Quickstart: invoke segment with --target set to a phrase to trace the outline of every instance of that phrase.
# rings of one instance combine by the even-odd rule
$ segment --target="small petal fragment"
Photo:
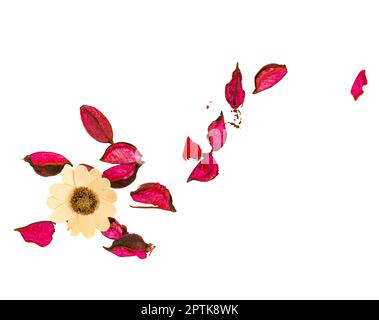
[[[225,97],[230,106],[234,109],[236,109],[242,105],[244,101],[245,97],[245,91],[243,90],[242,83],[242,75],[237,62],[236,68],[232,75],[232,78],[230,82],[226,84],[225,89]]]
[[[112,218],[108,218],[110,223],[110,226],[108,230],[101,233],[104,235],[104,236],[110,239],[115,240],[122,238],[124,235],[128,234],[127,229],[127,227],[119,223],[116,219]]]
[[[209,125],[208,130],[208,137],[210,144],[212,147],[213,151],[216,151],[222,148],[225,143],[227,137],[227,133],[223,113],[221,112],[219,117]]]
[[[287,74],[287,70],[286,65],[273,64],[269,64],[265,66],[256,74],[255,79],[255,89],[253,93],[254,94],[256,94],[260,92],[270,88],[276,84]]]
[[[123,142],[118,142],[108,147],[100,160],[112,164],[122,164],[139,163],[143,163],[142,159],[141,161],[142,156],[135,146],[131,144]]]
[[[63,156],[59,154],[52,152],[36,152],[26,156],[23,160],[29,163],[37,174],[44,177],[54,176],[60,173],[63,169],[66,164],[72,166],[71,162]]]
[[[87,164],[79,164],[82,166],[86,167],[88,171],[92,171],[90,170],[94,169],[94,167]]]
[[[355,102],[364,92],[362,88],[362,87],[368,84],[366,76],[366,72],[365,70],[361,70],[355,80],[351,89],[351,93],[354,98]]]
[[[218,175],[219,171],[219,167],[216,161],[211,154],[206,154],[203,158],[194,169],[190,175],[187,181],[188,182],[194,180],[202,182],[207,182],[213,179]]]
[[[14,231],[18,231],[26,242],[34,243],[41,247],[45,247],[51,243],[55,230],[54,223],[50,221],[39,221],[41,222],[36,222],[24,227],[18,228]]]
[[[201,158],[202,150],[200,146],[195,142],[190,139],[190,137],[187,137],[186,142],[183,153],[183,159],[186,160],[190,159],[191,158],[197,160],[198,160]]]
[[[173,204],[173,200],[169,190],[164,186],[159,183],[146,183],[142,185],[136,190],[130,193],[132,198],[134,201],[146,204],[150,204],[158,208],[173,212],[177,212]]]
[[[91,106],[83,105],[80,109],[80,113],[83,124],[88,134],[92,137],[99,142],[106,143],[113,143],[113,132],[112,127],[110,123],[106,117],[97,109]]]
[[[127,257],[136,256],[141,259],[146,259],[148,252],[149,254],[156,248],[151,244],[146,244],[142,237],[136,234],[126,234],[121,238],[114,241],[111,247],[107,248],[104,247],[106,250],[120,257]]]
[[[136,163],[130,163],[132,164],[118,165],[117,165],[108,169],[103,173],[103,177],[107,179],[111,182],[111,187],[114,188],[123,188],[130,185],[136,178],[137,174],[138,171],[141,166],[140,164]]]

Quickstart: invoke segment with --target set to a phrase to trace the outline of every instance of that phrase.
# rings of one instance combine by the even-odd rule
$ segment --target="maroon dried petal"
[[[202,150],[200,146],[195,142],[190,139],[190,137],[187,137],[186,142],[183,153],[183,156],[184,160],[187,160],[191,158],[197,160],[198,160],[201,158]]]
[[[351,89],[351,94],[353,95],[355,102],[364,92],[362,88],[362,87],[368,84],[365,70],[361,70],[355,80]]]
[[[146,183],[142,185],[136,190],[130,193],[132,198],[134,201],[155,206],[156,207],[134,207],[137,208],[158,208],[173,212],[177,212],[173,204],[173,200],[169,190],[164,186],[159,183]]]
[[[80,113],[83,124],[85,128],[89,135],[99,142],[106,143],[113,143],[113,132],[112,127],[110,123],[106,117],[97,109],[91,106],[83,105],[80,109]]]
[[[227,137],[227,133],[224,118],[223,112],[221,112],[219,117],[209,125],[208,130],[208,138],[213,150],[216,151],[222,148],[225,143]]]
[[[130,163],[132,164],[118,165],[117,165],[108,169],[103,173],[103,177],[108,179],[111,183],[111,187],[114,188],[123,188],[130,185],[136,178],[137,174],[138,171],[142,164],[136,163]]]
[[[230,106],[234,109],[236,109],[242,105],[244,101],[245,97],[245,91],[243,90],[242,83],[242,75],[237,62],[236,68],[232,75],[232,78],[230,82],[226,84],[225,89],[225,97]]]
[[[94,169],[94,167],[87,164],[79,164],[82,166],[86,167],[87,170],[90,171],[93,169]]]
[[[32,154],[25,156],[23,160],[29,163],[33,168],[35,172],[41,176],[45,177],[52,176],[59,174],[63,169],[66,164],[72,165],[70,161],[63,156],[59,154],[52,152],[37,152]]]
[[[114,144],[113,144],[107,148],[104,154],[100,160],[112,164],[118,164],[143,163],[141,159],[142,156],[135,146],[131,144],[123,142],[119,142]]]
[[[120,257],[125,257],[136,256],[141,259],[145,259],[148,253],[151,254],[155,247],[151,244],[147,244],[142,237],[136,234],[126,234],[121,238],[114,241],[110,248],[103,247],[108,251]]]
[[[287,70],[286,65],[273,64],[269,64],[265,66],[256,74],[255,79],[255,89],[253,93],[254,94],[256,94],[260,92],[270,88],[276,84],[287,74]]]
[[[194,180],[202,182],[207,182],[213,179],[218,175],[219,171],[219,167],[216,161],[211,154],[206,154],[203,158],[194,169],[190,175],[187,181],[188,182]]]
[[[110,226],[108,230],[102,233],[104,236],[110,239],[116,240],[119,239],[125,235],[128,234],[127,229],[127,227],[119,223],[116,219],[109,217]]]
[[[18,228],[14,231],[18,231],[26,242],[34,243],[41,247],[45,247],[51,243],[55,230],[54,223],[50,221],[39,221],[41,222],[36,222],[24,227]]]

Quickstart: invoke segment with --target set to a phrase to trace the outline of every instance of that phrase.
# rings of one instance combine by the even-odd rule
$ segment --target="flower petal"
[[[54,209],[61,205],[66,201],[64,200],[60,200],[52,196],[47,199],[47,205],[50,209]]]
[[[98,230],[102,232],[107,231],[109,229],[110,225],[109,219],[106,217],[105,217],[98,215],[94,215],[95,225]]]
[[[78,166],[75,170],[74,174],[74,178],[76,187],[84,187],[88,186],[91,182],[91,177],[86,167],[82,166]]]
[[[60,200],[67,200],[71,195],[75,187],[64,184],[52,184],[50,188],[50,192],[52,196]]]
[[[226,84],[225,89],[225,97],[230,106],[234,109],[236,109],[240,107],[244,102],[245,96],[245,92],[242,86],[242,75],[237,62],[236,68],[232,74],[232,78],[230,82]]]
[[[144,241],[142,237],[137,234],[126,234],[121,238],[114,241],[110,248],[103,248],[120,257],[127,257],[136,256],[141,259],[145,259],[147,257],[147,253],[151,253],[155,248],[152,244],[148,244]]]
[[[196,142],[192,141],[190,137],[187,137],[185,145],[183,152],[183,159],[186,160],[190,159],[191,158],[196,160],[200,160],[202,152],[202,150],[201,148]]]
[[[88,186],[88,188],[94,191],[98,196],[102,197],[102,195],[106,193],[110,188],[111,185],[109,180],[105,178],[101,178],[91,182]]]
[[[103,194],[99,195],[100,198],[108,202],[113,203],[117,200],[117,195],[115,191],[108,189]]]
[[[70,203],[66,202],[65,203],[56,208],[51,215],[51,218],[53,222],[58,223],[64,222],[71,219],[76,215],[74,211],[72,209]]]
[[[209,125],[208,130],[208,136],[209,142],[215,152],[222,148],[225,143],[227,137],[227,133],[225,125],[224,117],[223,112],[221,112],[219,117]]]
[[[123,142],[120,142],[113,144],[107,148],[105,152],[100,161],[106,162],[112,164],[123,164],[136,163],[134,162],[141,163],[142,155],[135,146],[129,143]]]
[[[14,230],[21,233],[21,235],[26,242],[34,243],[41,247],[45,247],[51,243],[53,235],[55,231],[54,223],[50,221],[39,221],[41,222],[36,222],[24,227],[18,228]]]
[[[270,88],[277,84],[287,73],[287,70],[286,65],[272,64],[268,64],[260,69],[256,75],[255,78],[255,89],[253,93],[254,94],[256,94],[260,92]]]
[[[112,217],[115,215],[116,211],[116,209],[114,205],[106,201],[102,200],[99,205],[99,206],[95,212],[97,215],[105,217]]]
[[[127,231],[127,227],[119,223],[116,219],[112,218],[108,218],[108,220],[110,224],[109,228],[105,231],[101,233],[106,237],[110,239],[116,240],[121,238],[123,236],[128,233]]]
[[[74,171],[72,168],[67,165],[63,168],[63,169],[61,173],[61,178],[62,176],[63,183],[68,185],[75,186],[74,177]]]
[[[91,180],[94,181],[102,178],[102,175],[100,171],[96,169],[92,169],[89,171],[91,178]],[[88,168],[87,169],[88,171]]]
[[[137,163],[130,163],[132,164],[118,165],[114,166],[108,169],[103,172],[103,177],[107,178],[111,183],[111,187],[114,188],[123,188],[130,185],[136,178],[137,174],[138,171],[141,166],[141,164]]]
[[[219,167],[216,161],[211,154],[206,154],[203,158],[194,169],[190,175],[187,181],[188,182],[194,180],[202,182],[207,182],[213,179],[218,175],[219,171]]]
[[[78,217],[76,214],[76,216],[68,221],[67,225],[67,229],[71,231],[71,235],[74,236],[78,235],[80,232],[78,224]]]
[[[354,98],[355,102],[364,92],[362,88],[362,87],[368,84],[366,76],[366,72],[367,71],[364,70],[360,71],[355,80],[353,84],[351,89],[351,93]]]
[[[78,215],[78,226],[79,230],[85,237],[89,238],[93,236],[95,234],[96,230],[95,224],[94,217],[93,215]]]
[[[24,161],[28,162],[33,168],[35,172],[41,176],[46,177],[53,176],[59,174],[62,170],[66,164],[72,165],[69,160],[68,160],[63,156],[59,154],[52,152],[35,152],[35,153],[28,155],[24,158]]]

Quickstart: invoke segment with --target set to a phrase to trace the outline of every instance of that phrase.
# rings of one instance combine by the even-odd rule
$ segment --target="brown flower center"
[[[97,207],[99,202],[97,196],[93,191],[86,187],[80,187],[75,189],[71,198],[70,202],[73,210],[77,213],[83,215],[88,215],[93,214]]]

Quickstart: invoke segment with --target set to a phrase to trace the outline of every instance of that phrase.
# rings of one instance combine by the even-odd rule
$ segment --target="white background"
[[[374,1],[103,1],[0,1],[0,83],[1,133],[0,298],[113,298],[117,299],[252,298],[379,298],[379,94],[378,9]],[[25,243],[13,229],[35,221],[49,219],[50,212],[45,203],[50,184],[60,181],[59,177],[41,178],[21,158],[35,151],[48,150],[63,154],[76,164],[85,162],[104,170],[106,166],[98,161],[106,146],[89,137],[80,123],[79,108],[84,103],[102,109],[112,123],[116,141],[128,141],[138,146],[146,161],[133,185],[118,192],[117,218],[157,247],[149,259],[119,258],[103,250],[111,242],[99,235],[92,239],[70,236],[63,224],[58,225],[52,244],[44,249]],[[220,175],[210,183],[185,182],[196,162],[184,162],[181,156],[185,139],[189,135],[207,150],[206,128],[221,110],[231,118],[223,91],[238,60],[242,72],[246,98],[243,108],[243,126],[241,130],[230,129],[225,147],[214,155],[220,166]],[[178,212],[174,214],[164,211],[131,209],[130,191],[148,181],[159,181],[171,190]],[[254,75],[264,65],[272,62],[287,64],[289,74],[272,89],[252,96]],[[351,85],[359,71],[366,68],[369,84],[364,95],[355,103],[350,93]]]

